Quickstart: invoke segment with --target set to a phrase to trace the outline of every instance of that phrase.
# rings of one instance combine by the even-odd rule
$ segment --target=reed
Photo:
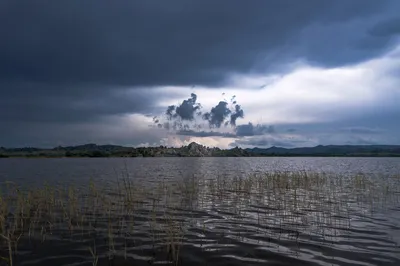
[[[93,250],[90,246],[89,249],[89,251],[93,259],[92,264],[92,266],[97,266],[99,258],[98,254],[97,256],[96,245],[94,241],[94,243]]]
[[[263,234],[271,237],[297,239],[302,235],[316,235],[332,243],[337,235],[344,233],[339,230],[351,227],[351,213],[366,209],[372,212],[375,208],[399,204],[400,200],[400,180],[399,176],[374,178],[359,174],[351,177],[321,173],[297,172],[283,172],[253,173],[246,177],[226,177],[219,175],[212,177],[192,176],[169,180],[160,180],[156,183],[149,184],[137,182],[127,174],[121,177],[117,177],[115,186],[103,186],[91,177],[86,191],[73,186],[65,187],[46,184],[39,188],[23,189],[13,182],[5,182],[0,187],[0,259],[11,265],[15,265],[20,239],[38,239],[44,243],[49,235],[62,239],[66,231],[72,240],[76,240],[77,234],[84,243],[93,241],[93,246],[88,246],[92,259],[92,264],[97,266],[102,256],[95,244],[103,239],[107,239],[108,251],[108,260],[113,260],[118,254],[128,260],[132,251],[131,246],[143,245],[143,235],[146,234],[151,243],[155,260],[158,252],[167,254],[167,259],[176,265],[182,263],[180,259],[184,240],[189,228],[198,226],[206,239],[211,224],[200,217],[191,216],[194,211],[207,211],[217,207],[230,214],[232,219],[247,221],[254,221],[257,234]],[[236,235],[240,238],[251,232],[238,230]]]

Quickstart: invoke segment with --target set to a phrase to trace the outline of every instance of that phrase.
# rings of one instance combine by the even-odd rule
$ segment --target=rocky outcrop
[[[132,155],[134,157],[140,156],[147,157],[211,157],[215,156],[219,157],[228,156],[250,156],[250,153],[240,148],[236,148],[229,150],[222,150],[218,148],[212,148],[193,142],[188,145],[177,148],[169,148],[164,146],[156,147],[137,148],[133,150]]]
[[[210,156],[212,155],[212,151],[204,146],[201,145],[194,142],[192,142],[186,147],[187,155],[190,156],[200,156],[198,157]]]

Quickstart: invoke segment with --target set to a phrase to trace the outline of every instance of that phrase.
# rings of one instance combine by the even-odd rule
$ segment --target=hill
[[[44,149],[28,147],[26,148],[6,148],[0,147],[0,158],[15,157],[248,157],[271,156],[307,156],[324,157],[333,156],[364,157],[400,157],[400,145],[329,145],[325,146],[321,145],[314,147],[293,148],[289,149],[280,147],[262,148],[254,148],[244,149],[236,147],[231,149],[210,148],[193,142],[188,145],[177,148],[163,146],[153,147],[141,147],[137,148],[114,145],[103,145],[89,144],[74,146],[68,146],[64,147],[60,146],[50,149]]]
[[[273,147],[265,149],[258,148],[246,149],[247,151],[251,153],[255,156],[357,156],[366,157],[387,156],[400,156],[400,145],[328,145],[326,146],[321,145],[314,147],[292,148],[290,149],[277,147]]]
[[[163,146],[155,147],[141,147],[137,148],[114,145],[103,145],[89,144],[74,146],[70,146],[64,147],[60,146],[50,149],[26,148],[13,148],[9,149],[5,148],[0,148],[0,158],[13,157],[227,157],[225,156],[234,157],[251,156],[251,154],[243,149],[237,147],[232,149],[223,150],[218,148],[211,148],[193,142],[188,145],[177,148]]]

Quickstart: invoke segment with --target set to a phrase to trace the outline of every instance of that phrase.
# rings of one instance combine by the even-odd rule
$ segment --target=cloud
[[[0,21],[2,36],[8,42],[1,42],[0,78],[35,81],[48,83],[120,85],[139,86],[210,84],[217,84],[232,73],[239,72],[248,72],[263,55],[274,54],[287,44],[288,40],[310,24],[321,23],[351,22],[356,18],[369,19],[380,12],[384,12],[398,3],[387,1],[362,0],[347,1],[343,0],[333,1],[308,0],[304,3],[294,3],[288,0],[254,1],[243,6],[242,2],[237,0],[218,2],[207,0],[201,2],[177,0],[161,3],[126,1],[113,3],[103,0],[90,1],[82,6],[81,1],[74,0],[63,3],[57,3],[49,1],[32,1],[28,2],[2,1]]]
[[[374,36],[383,37],[395,35],[400,34],[400,16],[396,16],[398,17],[393,17],[382,21],[373,26],[369,31],[370,34]]]
[[[357,130],[350,132],[347,130],[335,130],[331,128],[325,128],[321,126],[318,126],[316,131],[312,131],[312,130],[294,133],[280,133],[265,135],[260,135],[248,136],[236,139],[229,145],[232,147],[238,146],[244,148],[250,148],[255,147],[264,148],[268,148],[273,146],[286,148],[303,147],[313,147],[319,145],[368,145],[387,144],[391,145],[400,143],[399,138],[396,142],[396,137],[390,136],[384,133],[366,133],[366,131]]]
[[[169,123],[159,116],[157,123],[147,120],[132,120],[136,123],[153,123],[169,130],[184,130],[205,131],[208,125],[213,130],[228,127],[234,135],[236,127],[251,122],[255,125],[270,125],[316,123],[346,119],[361,119],[361,114],[367,112],[369,117],[381,112],[395,117],[397,96],[393,89],[398,82],[395,77],[398,72],[396,55],[391,59],[384,54],[396,44],[396,21],[400,3],[394,0],[380,1],[371,0],[335,1],[308,0],[300,3],[287,0],[256,1],[243,5],[242,1],[191,1],[175,0],[162,3],[128,1],[111,3],[103,0],[85,2],[74,0],[60,3],[39,0],[26,2],[0,1],[0,31],[4,40],[0,44],[0,129],[2,133],[1,145],[34,145],[51,141],[57,142],[63,134],[72,144],[92,139],[100,141],[113,140],[122,143],[153,143],[153,134],[164,134],[162,130],[146,127],[151,133],[148,140],[138,124],[132,127],[130,138],[115,131],[127,128],[127,117],[131,115],[146,116],[177,115]],[[222,91],[239,97],[241,105],[234,99],[220,99]],[[200,108],[209,114],[207,121],[199,117]],[[386,106],[384,111],[374,111],[382,106]],[[103,136],[101,132],[109,132],[108,137]],[[196,96],[187,98],[192,91]]]
[[[234,127],[236,126],[236,121],[240,118],[244,118],[244,112],[240,105],[237,103],[236,96],[231,97],[231,103],[234,107],[232,108],[226,100],[220,101],[216,106],[212,107],[210,111],[203,114],[201,111],[202,106],[201,102],[197,102],[197,96],[195,93],[191,93],[191,97],[187,100],[183,100],[181,104],[177,105],[169,105],[165,112],[166,122],[163,121],[164,116],[154,116],[153,121],[159,128],[163,128],[169,130],[178,130],[188,132],[194,132],[193,129],[200,130],[203,126],[204,122],[208,123],[209,128],[221,128],[221,126],[228,126],[229,124]],[[225,93],[222,94],[224,97]]]
[[[260,124],[254,126],[251,122],[247,123],[249,124],[239,125],[232,130],[232,132],[216,131],[210,130],[212,131],[196,130],[198,131],[188,129],[186,130],[179,130],[175,132],[177,135],[181,135],[199,137],[216,137],[233,138],[237,138],[251,136],[257,136],[269,134],[273,134],[276,132],[274,126],[258,125]]]
[[[210,112],[203,114],[203,118],[209,122],[210,127],[215,127],[220,128],[224,121],[231,113],[231,112],[228,107],[228,103],[224,101],[220,101],[216,106],[212,108]]]
[[[231,147],[235,147],[238,146],[244,148],[250,148],[255,147],[264,148],[268,148],[273,146],[277,147],[290,148],[302,146],[314,146],[318,143],[316,141],[303,136],[297,135],[287,135],[282,134],[278,135],[268,135],[259,136],[247,137],[240,139],[238,139],[231,143],[230,144]]]
[[[237,95],[242,99],[241,104],[246,110],[245,124],[240,124],[233,128],[233,132],[239,138],[234,145],[268,145],[281,144],[287,147],[292,146],[305,145],[357,143],[400,143],[399,137],[393,132],[400,132],[400,127],[397,122],[400,117],[400,111],[398,103],[400,99],[400,93],[399,89],[400,80],[397,74],[400,70],[400,46],[380,57],[357,64],[335,68],[326,68],[311,66],[304,62],[295,64],[291,72],[283,75],[257,91],[244,89],[234,85],[229,88],[230,93]],[[218,98],[221,90],[208,88],[197,88],[198,95],[208,95],[202,98],[202,106],[212,106],[213,101]],[[252,76],[252,83],[249,76],[245,82],[255,84],[265,77]],[[179,87],[173,91],[178,94]],[[242,84],[238,78],[238,84]],[[275,125],[270,127],[266,125]],[[276,128],[280,129],[278,133]]]
[[[50,92],[51,85],[42,85],[49,87],[49,93],[40,94],[35,89],[39,84],[20,83],[16,84],[4,84],[10,91],[6,96],[0,98],[0,121],[11,121],[15,123],[39,122],[60,123],[66,123],[98,120],[105,116],[122,115],[136,113],[147,113],[158,112],[157,101],[162,101],[167,97],[171,97],[172,93],[156,90],[152,92],[144,89],[138,89],[132,90],[124,88],[111,90],[101,90],[101,87],[98,92],[86,89],[81,86],[82,92],[76,95],[58,94],[57,88]],[[158,93],[157,97],[154,97],[154,92]]]
[[[18,147],[29,146],[51,148],[59,145],[63,146],[78,145],[89,143],[104,144],[114,144],[131,146],[135,146],[141,143],[158,143],[161,139],[166,137],[166,133],[147,126],[151,122],[151,118],[140,114],[133,114],[135,115],[113,116],[105,117],[95,121],[74,122],[55,124],[57,123],[35,122],[31,122],[16,124],[9,122],[3,123],[2,134],[2,140],[4,144],[0,146],[11,147]]]
[[[347,127],[349,128],[345,128],[341,129],[345,132],[347,132],[357,134],[379,134],[383,132],[383,131],[384,130],[375,128],[361,127]]]
[[[244,118],[244,112],[240,105],[236,104],[235,107],[234,113],[233,111],[230,117],[230,123],[232,126],[236,126],[236,122],[238,118]],[[235,103],[236,103],[236,101],[232,102]]]
[[[218,137],[229,138],[233,138],[237,137],[237,135],[232,133],[226,132],[208,131],[201,131],[187,130],[183,130],[181,131],[177,131],[176,134],[179,135],[187,136],[200,137]]]
[[[248,124],[242,125],[237,126],[235,130],[237,136],[252,136],[259,135],[270,134],[275,133],[275,129],[274,126],[270,126],[262,125],[259,124],[254,126],[250,121]]]
[[[171,120],[172,117],[177,117],[181,119],[182,120],[187,120],[191,121],[194,120],[195,113],[198,112],[201,107],[200,103],[196,103],[197,98],[196,94],[192,93],[190,98],[186,100],[182,100],[184,101],[179,105],[175,107],[176,106],[169,106],[167,109],[166,113],[169,117]],[[175,111],[174,115],[172,115],[173,111]]]
[[[196,127],[196,123],[187,125],[178,121],[160,120],[156,121],[164,128],[170,127],[179,134],[191,137],[204,138],[203,142],[207,142],[207,138],[220,141],[236,136],[235,145],[278,145],[287,147],[291,146],[323,144],[364,143],[384,143],[391,144],[400,142],[397,134],[400,130],[397,122],[400,114],[398,103],[400,99],[400,91],[398,90],[399,78],[396,74],[400,68],[400,49],[396,48],[381,57],[358,64],[337,68],[325,68],[310,66],[303,63],[298,65],[289,73],[283,75],[263,88],[256,91],[233,86],[225,88],[242,100],[241,104],[246,110],[245,124],[239,124],[234,127],[227,127],[230,131],[222,133],[222,125],[230,121],[230,115],[234,107],[219,117],[221,128],[215,127],[208,131],[204,128]],[[62,135],[88,140],[92,139],[103,140],[115,138],[126,143],[136,143],[137,134],[132,131],[130,137],[135,139],[129,140],[116,132],[125,128],[128,121],[117,119],[120,115],[116,114],[112,116],[117,122],[102,119],[86,124],[95,126],[82,126],[82,122],[66,124],[57,128],[54,124],[48,125],[45,120],[38,124],[26,123],[18,126],[12,125],[13,121],[2,124],[5,135],[10,137],[3,139],[9,143],[18,143],[17,138],[30,140],[34,143],[40,143],[40,138],[50,140]],[[197,87],[195,94],[185,101],[198,104],[200,99],[202,109],[213,110],[215,102],[221,95],[221,88]],[[162,112],[168,104],[163,103],[176,101],[174,97],[179,97],[188,90],[184,87],[166,88],[158,88],[160,101],[155,107]],[[133,129],[142,123],[146,126],[155,122],[152,117],[143,116],[147,119],[133,121],[134,125],[128,125]],[[156,130],[152,134],[162,139],[168,131]],[[35,138],[28,138],[20,132],[35,131]],[[99,132],[109,132],[109,138],[99,137]],[[54,136],[44,134],[40,135],[44,128]],[[259,77],[251,76],[255,84]],[[95,130],[82,130],[82,128],[98,128]],[[147,137],[144,131],[151,129],[143,129],[143,138]],[[140,143],[153,143],[142,139]],[[111,126],[116,130],[105,130]],[[171,99],[162,95],[172,95]],[[214,109],[214,114],[219,114],[218,110]],[[374,127],[380,129],[373,132]],[[375,136],[364,136],[367,134]]]

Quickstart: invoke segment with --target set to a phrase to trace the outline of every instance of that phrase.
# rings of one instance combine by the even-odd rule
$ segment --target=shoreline
[[[144,158],[287,158],[291,157],[300,158],[400,158],[400,155],[262,155],[240,156],[114,156],[109,156],[0,156],[0,159],[11,159],[15,158],[34,159],[63,159],[86,158]]]

